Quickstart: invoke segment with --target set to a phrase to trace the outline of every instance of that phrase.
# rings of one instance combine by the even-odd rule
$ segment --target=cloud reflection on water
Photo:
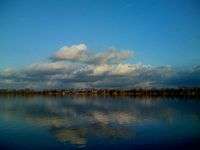
[[[123,99],[103,98],[92,98],[76,97],[72,98],[68,97],[32,97],[34,98],[26,97],[14,97],[10,98],[0,97],[0,112],[3,113],[7,120],[13,120],[13,118],[19,118],[36,126],[47,128],[50,133],[59,141],[63,143],[70,143],[79,147],[86,146],[91,137],[101,138],[109,141],[118,140],[134,139],[141,135],[137,129],[138,126],[145,126],[158,123],[164,123],[167,127],[177,121],[177,119],[182,119],[184,115],[199,122],[200,114],[192,112],[195,111],[182,106],[176,106],[176,104],[169,100],[170,104],[169,106],[165,100],[137,99],[121,98]]]

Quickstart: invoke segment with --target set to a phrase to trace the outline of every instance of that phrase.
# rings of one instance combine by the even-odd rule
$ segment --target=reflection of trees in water
[[[164,105],[158,101],[144,100],[132,100],[128,99],[124,100],[103,99],[83,99],[79,98],[75,99],[65,99],[53,98],[47,99],[42,97],[27,100],[22,98],[18,99],[15,99],[15,102],[6,99],[0,100],[0,112],[8,114],[8,118],[19,117],[23,117],[27,121],[40,126],[47,127],[52,135],[53,134],[59,142],[68,142],[72,144],[79,145],[83,145],[87,144],[88,134],[94,135],[98,137],[108,138],[112,140],[119,139],[135,138],[133,137],[137,135],[133,128],[135,126],[139,123],[144,123],[147,121],[157,121],[163,120],[169,123],[175,120],[177,115],[183,115],[188,112],[191,115],[200,116],[200,114],[191,113],[184,110],[184,113],[181,113],[181,110],[177,111],[176,109],[169,105]]]

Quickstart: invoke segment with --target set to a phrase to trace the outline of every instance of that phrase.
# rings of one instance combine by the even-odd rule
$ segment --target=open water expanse
[[[137,149],[141,150],[146,149],[199,149],[200,145],[200,100],[196,99],[166,98],[140,98],[120,97],[116,98],[108,97],[45,97],[41,96],[27,97],[23,96],[9,97],[2,96],[0,99],[0,149],[27,150],[63,150],[74,149],[103,150],[107,149],[111,150],[118,149]]]

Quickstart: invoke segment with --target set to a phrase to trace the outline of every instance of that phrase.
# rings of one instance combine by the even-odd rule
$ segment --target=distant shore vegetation
[[[36,95],[59,96],[124,96],[143,97],[198,97],[199,99],[200,95],[200,88],[165,88],[161,89],[47,89],[43,90],[25,89],[0,89],[0,95],[17,95],[32,96]]]

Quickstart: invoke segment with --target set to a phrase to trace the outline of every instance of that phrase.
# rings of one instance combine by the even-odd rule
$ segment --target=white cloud
[[[15,72],[13,69],[8,68],[4,69],[4,70],[0,72],[0,75],[6,77],[12,76]]]
[[[98,64],[106,64],[113,63],[111,64],[116,63],[121,63],[122,61],[127,59],[131,57],[133,52],[129,51],[118,51],[114,49],[113,49],[106,51],[107,52],[97,54],[91,57],[90,58],[88,61],[89,63]]]
[[[121,51],[114,49],[106,51],[96,54],[90,52],[85,44],[77,44],[79,45],[65,46],[55,53],[52,58],[44,62],[40,62],[32,64],[20,70],[16,70],[8,69],[0,71],[0,88],[26,88],[26,87],[38,89],[53,88],[87,88],[91,87],[98,88],[115,88],[154,87],[166,87],[189,86],[200,86],[200,75],[199,66],[194,67],[193,69],[181,71],[173,68],[169,66],[159,67],[155,67],[148,65],[140,64],[136,64],[126,63],[129,58],[131,57],[133,52],[129,51]]]
[[[124,64],[120,64],[122,63],[118,64],[112,71],[112,74],[115,75],[131,75],[129,74],[133,73],[134,70],[136,70],[136,65]]]
[[[57,51],[53,57],[53,59],[58,60],[56,61],[62,60],[77,61],[82,60],[80,59],[85,59],[86,55],[87,47],[85,44],[79,44],[77,45],[67,46],[62,47],[59,51]]]
[[[133,52],[127,50],[121,51],[119,51],[115,49],[110,49],[104,52],[98,53],[99,54],[94,54],[90,52],[85,44],[77,44],[79,45],[65,46],[63,47],[59,50],[52,56],[52,60],[55,61],[70,61],[80,63],[99,65],[100,64],[107,64],[120,63],[124,60],[128,59],[129,58],[133,55]]]
[[[62,69],[66,68],[66,64],[65,64],[62,62],[47,62],[43,63],[37,63],[31,64],[28,68],[28,69],[33,70],[37,70],[38,71],[43,70],[41,71],[48,70]]]
[[[121,64],[106,64],[94,65],[92,68],[92,73],[93,71],[92,75],[100,75],[104,74],[111,75],[131,76],[135,75],[134,72],[135,71],[138,69],[138,65],[136,64],[125,64],[119,63]]]
[[[93,72],[92,75],[100,75],[110,72],[112,70],[112,66],[111,66],[107,64],[103,64],[103,65],[94,66],[92,72]]]

